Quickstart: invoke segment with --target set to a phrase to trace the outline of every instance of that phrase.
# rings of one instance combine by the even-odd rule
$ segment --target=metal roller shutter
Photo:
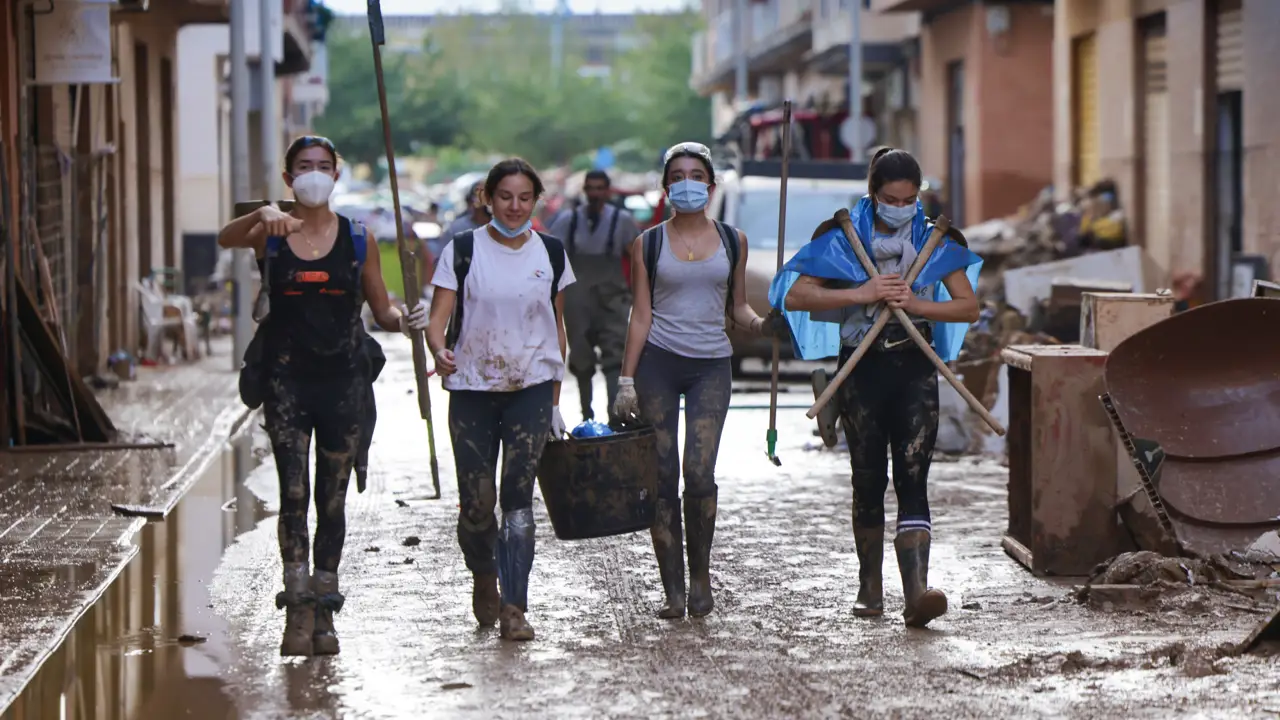
[[[1080,39],[1074,44],[1073,71],[1075,90],[1074,110],[1076,178],[1078,186],[1088,187],[1100,178],[1099,131],[1097,95],[1097,57],[1095,36],[1091,34]]]
[[[1242,90],[1244,81],[1243,12],[1239,3],[1223,2],[1216,17],[1215,52],[1215,68],[1216,86],[1218,92]]]
[[[1169,191],[1170,179],[1169,109],[1166,56],[1166,36],[1161,29],[1145,34],[1142,47],[1144,95],[1144,243],[1149,254],[1163,270],[1168,271],[1171,259],[1171,245],[1169,238],[1170,195]]]

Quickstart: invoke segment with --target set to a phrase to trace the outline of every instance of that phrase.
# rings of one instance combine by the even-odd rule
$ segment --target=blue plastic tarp
[[[832,319],[813,317],[808,311],[787,310],[785,300],[791,287],[801,275],[851,283],[856,286],[867,281],[868,277],[841,230],[836,227],[814,239],[803,247],[785,264],[772,281],[769,293],[770,306],[783,312],[791,328],[795,355],[804,360],[818,360],[838,356],[841,344],[840,323]],[[951,300],[942,280],[957,270],[963,269],[975,289],[983,261],[978,255],[948,238],[932,254],[912,286],[916,293],[933,284],[935,301]],[[969,328],[969,323],[935,323],[933,327],[933,346],[942,360],[949,362],[957,358]],[[864,196],[850,212],[855,230],[869,256],[874,257],[871,243],[874,214],[870,198]],[[923,249],[933,225],[925,217],[922,206],[917,202],[917,211],[912,223],[912,240],[917,252]]]

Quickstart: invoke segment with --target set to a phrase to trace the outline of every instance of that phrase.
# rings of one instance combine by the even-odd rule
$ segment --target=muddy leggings
[[[841,419],[851,455],[854,523],[856,528],[877,528],[885,525],[884,497],[889,481],[887,469],[890,452],[893,465],[893,483],[898,502],[897,532],[915,529],[932,530],[927,494],[927,479],[938,430],[939,399],[936,369],[929,359],[916,347],[897,350],[872,350],[866,354],[840,389]],[[841,353],[840,364],[844,363],[853,350],[845,348]]]
[[[265,426],[271,441],[280,484],[279,544],[283,562],[307,563],[309,550],[307,517],[311,487],[309,472],[310,446],[313,433],[316,441],[315,503],[317,512],[317,523],[313,554],[314,569],[336,573],[340,562],[346,533],[345,502],[347,489],[359,443],[360,420],[366,388],[356,373],[318,378],[302,378],[285,370],[277,370],[270,379],[270,394],[264,403]]]
[[[658,497],[678,503],[682,461],[677,446],[680,397],[685,396],[685,425],[686,433],[683,463],[686,496],[694,499],[716,495],[715,468],[722,431],[730,403],[732,386],[731,358],[700,359],[684,357],[650,344],[644,347],[636,372],[635,383],[642,418],[655,426],[659,469]]]
[[[448,420],[455,460],[460,505],[457,535],[468,569],[477,574],[496,573],[495,551],[499,533],[494,511],[498,504],[504,514],[532,507],[535,477],[542,452],[550,434],[554,383],[547,382],[513,392],[455,391],[450,394]],[[500,493],[494,488],[500,447],[503,452]]]

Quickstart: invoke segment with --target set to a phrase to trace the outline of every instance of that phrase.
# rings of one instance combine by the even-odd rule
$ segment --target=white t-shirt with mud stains
[[[531,232],[529,240],[516,251],[492,239],[486,227],[473,231],[474,247],[472,262],[457,300],[463,303],[463,320],[457,344],[453,349],[458,372],[443,379],[444,389],[452,391],[485,391],[508,392],[563,379],[565,364],[560,352],[557,321],[551,299],[553,269],[545,244],[536,232]],[[454,246],[451,240],[441,252],[432,282],[435,287],[458,291],[454,265]],[[566,255],[564,271],[560,279],[559,293],[576,280]]]

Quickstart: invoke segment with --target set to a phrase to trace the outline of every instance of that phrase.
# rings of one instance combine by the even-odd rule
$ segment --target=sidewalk
[[[150,517],[165,517],[249,415],[237,395],[237,375],[230,370],[231,343],[228,338],[214,344],[214,354],[192,365],[139,369],[138,379],[97,396],[121,432],[121,441],[170,442],[174,448],[78,451],[62,449],[0,453],[0,607],[0,712],[8,706],[78,621],[138,552],[132,538],[145,523],[143,517],[120,515],[111,506],[127,505]]]

